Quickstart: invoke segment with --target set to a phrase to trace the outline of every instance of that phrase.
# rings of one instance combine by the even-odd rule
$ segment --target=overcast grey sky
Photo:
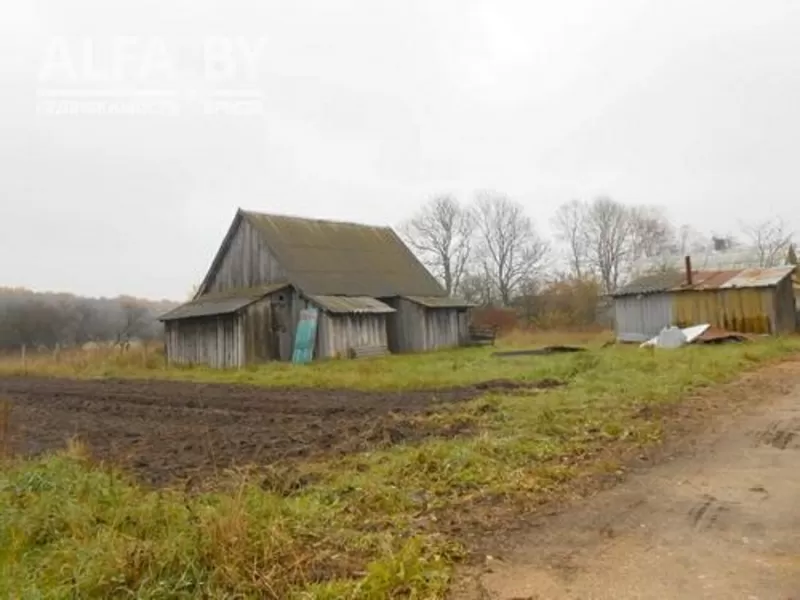
[[[182,299],[205,272],[237,206],[257,210],[394,225],[435,193],[454,192],[467,201],[476,189],[497,189],[524,203],[543,231],[559,202],[605,194],[627,203],[651,203],[665,207],[673,220],[708,232],[734,230],[739,221],[777,214],[793,220],[800,189],[795,167],[800,128],[800,2],[789,0],[575,0],[547,1],[453,0],[115,1],[5,2],[1,11],[0,284],[100,295],[127,294]],[[68,102],[86,102],[83,92],[156,91],[177,94],[168,100],[177,115],[51,115],[42,94],[67,88],[78,94]],[[191,92],[212,89],[250,94],[261,115],[232,114],[232,104],[221,105],[228,114],[204,115]],[[234,44],[232,79],[209,82],[207,44],[222,37]],[[116,43],[130,35],[124,55],[115,54]]]

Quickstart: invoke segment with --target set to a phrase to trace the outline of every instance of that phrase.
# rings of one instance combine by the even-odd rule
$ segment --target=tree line
[[[115,298],[87,298],[68,294],[40,293],[18,288],[0,288],[0,350],[16,349],[24,345],[30,348],[44,347],[51,349],[57,346],[79,346],[89,342],[110,342],[122,344],[137,339],[148,340],[161,338],[163,328],[156,318],[177,304],[168,301],[154,302],[126,296]]]
[[[636,273],[636,265],[644,261],[650,270],[667,270],[673,257],[710,250],[723,251],[746,246],[755,256],[755,266],[770,267],[783,264],[794,256],[793,233],[782,219],[770,218],[756,224],[742,224],[736,235],[704,235],[689,225],[675,226],[662,209],[651,205],[626,205],[608,197],[598,197],[592,200],[573,200],[560,205],[551,220],[552,240],[540,234],[535,222],[520,202],[500,193],[481,192],[469,203],[464,203],[450,195],[436,196],[400,226],[401,235],[426,266],[439,278],[449,293],[480,304],[510,306],[519,304],[519,299],[538,294],[543,288],[557,285],[563,293],[564,285],[597,290],[597,294],[612,292]]]

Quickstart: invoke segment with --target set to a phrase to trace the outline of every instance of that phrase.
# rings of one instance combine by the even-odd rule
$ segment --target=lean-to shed
[[[644,341],[656,335],[665,327],[672,325],[682,327],[708,323],[715,327],[743,333],[785,334],[795,332],[796,324],[793,278],[794,266],[760,269],[753,268],[727,271],[692,271],[690,264],[687,271],[653,274],[636,279],[613,294],[616,335],[622,341]]]
[[[343,357],[363,347],[394,352],[428,350],[466,343],[468,332],[467,303],[450,297],[391,228],[250,212],[239,210],[193,300],[160,317],[165,324],[167,357],[170,362],[207,364],[217,367],[234,367],[271,360],[290,360],[300,311],[310,307],[319,311],[314,358]]]

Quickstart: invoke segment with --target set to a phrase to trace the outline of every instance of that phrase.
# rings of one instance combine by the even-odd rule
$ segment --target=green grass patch
[[[275,466],[266,473],[232,476],[227,487],[212,493],[191,496],[177,490],[148,491],[115,472],[89,463],[76,447],[62,455],[8,463],[0,474],[0,597],[41,598],[375,598],[441,598],[446,593],[451,565],[463,555],[457,527],[474,527],[470,521],[486,504],[533,506],[547,500],[584,472],[614,471],[618,466],[610,457],[598,458],[599,450],[613,443],[640,447],[658,441],[662,424],[642,409],[676,404],[690,390],[731,379],[743,370],[800,351],[800,340],[781,339],[749,344],[650,352],[632,348],[614,348],[573,355],[493,359],[484,351],[464,351],[465,374],[439,374],[449,384],[498,378],[537,379],[547,376],[570,381],[567,387],[522,393],[492,394],[423,418],[445,422],[466,418],[475,434],[396,446],[324,461],[296,463],[288,470]],[[417,372],[420,381],[434,382],[431,363],[441,368],[457,355],[386,358],[396,378]],[[309,366],[318,384],[343,381],[343,365]],[[372,374],[388,387],[390,376],[378,369]]]

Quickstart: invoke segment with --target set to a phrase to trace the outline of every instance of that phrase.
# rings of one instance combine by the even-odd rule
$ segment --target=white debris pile
[[[677,348],[687,344],[691,344],[706,332],[710,328],[710,324],[703,324],[681,329],[674,326],[666,327],[655,337],[641,344],[641,347]]]

